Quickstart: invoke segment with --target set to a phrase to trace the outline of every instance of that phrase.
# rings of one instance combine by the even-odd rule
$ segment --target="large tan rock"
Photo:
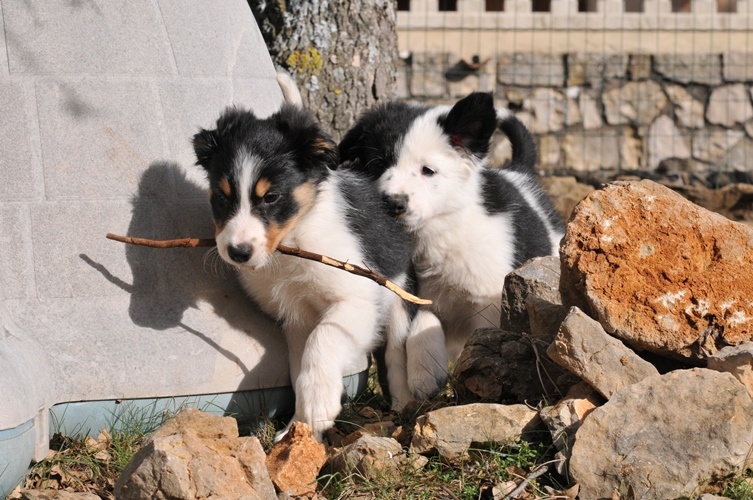
[[[564,305],[577,306],[599,321],[607,332],[638,348],[681,359],[704,359],[725,345],[736,345],[753,337],[753,229],[696,206],[671,190],[651,181],[615,182],[591,194],[576,207],[561,245],[562,266],[560,288]]]
[[[171,498],[180,499],[239,498],[266,500],[277,498],[266,468],[264,451],[256,437],[239,437],[236,419],[216,416],[193,409],[186,409],[167,422],[150,436],[129,463],[115,485],[115,497],[122,500]]]

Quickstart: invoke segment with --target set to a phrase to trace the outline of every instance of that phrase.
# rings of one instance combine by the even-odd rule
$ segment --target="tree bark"
[[[248,0],[276,66],[289,72],[297,82],[305,106],[337,141],[348,130],[360,113],[379,101],[395,97],[397,46],[395,0]]]

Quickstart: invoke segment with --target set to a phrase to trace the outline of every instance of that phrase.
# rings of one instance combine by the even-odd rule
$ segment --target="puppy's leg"
[[[308,325],[298,324],[286,324],[284,330],[288,352],[290,381],[293,388],[295,388],[300,373],[303,354],[310,329]],[[293,418],[284,428],[276,433],[274,441],[277,442],[285,436],[295,418]]]
[[[376,335],[377,313],[375,306],[367,301],[357,300],[348,300],[333,304],[323,316],[321,321],[314,329],[308,337],[302,356],[300,372],[295,384],[296,410],[293,421],[302,421],[311,426],[314,437],[321,441],[323,432],[334,425],[334,421],[341,409],[341,397],[343,390],[342,378],[346,370],[355,366],[361,357],[365,357],[371,346]]]
[[[448,354],[446,349],[444,331],[438,318],[431,312],[427,310],[420,310],[412,321],[408,338],[406,342],[408,384],[412,394],[417,399],[427,399],[438,393],[444,385],[448,377]]]
[[[410,322],[408,312],[400,299],[396,299],[390,311],[390,316],[385,330],[386,336],[386,342],[384,355],[387,372],[387,377],[392,408],[397,411],[401,410],[413,397],[408,382],[406,343]]]

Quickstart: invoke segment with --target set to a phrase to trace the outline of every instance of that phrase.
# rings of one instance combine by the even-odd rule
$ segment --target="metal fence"
[[[398,88],[401,97],[435,103],[450,102],[473,90],[492,91],[500,105],[512,108],[529,126],[538,139],[541,170],[546,173],[572,172],[584,177],[597,172],[634,172],[644,176],[672,173],[712,184],[728,181],[749,181],[753,165],[753,107],[751,93],[753,70],[753,0],[397,0],[398,41],[401,55]],[[504,144],[497,152],[499,161],[505,160]]]

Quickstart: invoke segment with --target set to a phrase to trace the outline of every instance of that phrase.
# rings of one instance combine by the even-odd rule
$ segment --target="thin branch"
[[[514,499],[518,495],[523,492],[529,483],[533,480],[547,472],[549,469],[549,465],[544,464],[538,468],[528,474],[520,484],[512,491],[505,496],[502,500],[509,500]]]
[[[278,244],[277,251],[283,254],[319,262],[323,264],[343,270],[355,275],[367,278],[388,289],[404,300],[421,305],[427,305],[433,303],[429,300],[422,299],[406,291],[390,280],[366,268],[341,261],[319,254]],[[185,238],[170,240],[157,240],[124,236],[108,233],[106,237],[112,240],[135,245],[159,248],[180,248],[211,247],[216,245],[216,241],[212,239]]]

